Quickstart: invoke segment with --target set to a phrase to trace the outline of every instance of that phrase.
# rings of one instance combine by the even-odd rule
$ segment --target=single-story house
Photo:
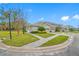
[[[39,23],[32,24],[29,29],[29,32],[33,31],[37,31],[39,29],[37,28],[41,26],[45,28],[47,32],[55,32],[55,30],[56,26],[48,22],[37,22]]]

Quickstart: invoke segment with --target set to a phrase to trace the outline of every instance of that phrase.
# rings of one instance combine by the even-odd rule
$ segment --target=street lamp
[[[11,16],[10,12],[8,13],[9,19],[9,27],[10,35],[10,39],[12,39],[11,27],[11,23],[10,16]]]

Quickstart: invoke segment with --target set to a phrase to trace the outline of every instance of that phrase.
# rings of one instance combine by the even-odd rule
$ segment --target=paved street
[[[74,37],[74,41],[71,46],[67,49],[67,51],[54,55],[57,56],[79,56],[79,34],[72,34]],[[5,50],[0,49],[0,56],[15,56],[20,55],[18,56],[23,56],[32,55],[29,53],[21,53],[9,52]],[[49,54],[50,56],[49,51],[47,55]],[[70,35],[71,35],[71,34],[70,33]]]
[[[74,36],[74,40],[72,44],[67,50],[68,51],[66,51],[57,55],[62,56],[79,56],[79,34],[69,34]]]

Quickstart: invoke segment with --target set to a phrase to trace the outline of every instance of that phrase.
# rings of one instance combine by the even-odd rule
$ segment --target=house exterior
[[[8,26],[6,25],[1,25],[0,23],[0,30],[7,30],[8,28]]]
[[[67,26],[62,26],[61,28],[61,32],[69,32],[69,27]]]
[[[39,29],[37,28],[41,26],[45,28],[47,32],[55,32],[56,26],[54,24],[47,22],[38,22],[36,23],[31,25],[29,29],[29,32],[33,31],[37,31]]]
[[[37,28],[41,26],[45,28],[47,32],[56,32],[56,28],[59,27],[60,27],[60,32],[68,32],[69,30],[67,26],[60,25],[49,22],[45,22],[41,21],[42,22],[39,22],[32,24],[28,26],[25,27],[28,29],[25,29],[29,32],[36,31],[39,29]]]

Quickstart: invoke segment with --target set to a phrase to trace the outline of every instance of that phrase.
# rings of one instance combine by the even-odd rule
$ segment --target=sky
[[[2,7],[6,10],[11,8],[18,9],[16,8],[21,8],[24,14],[24,16],[25,20],[26,20],[30,23],[35,23],[41,21],[46,21],[55,23],[59,24],[70,25],[75,27],[79,27],[79,4],[77,3],[24,3],[26,4],[22,3],[17,3],[15,4],[0,4],[0,7]]]

